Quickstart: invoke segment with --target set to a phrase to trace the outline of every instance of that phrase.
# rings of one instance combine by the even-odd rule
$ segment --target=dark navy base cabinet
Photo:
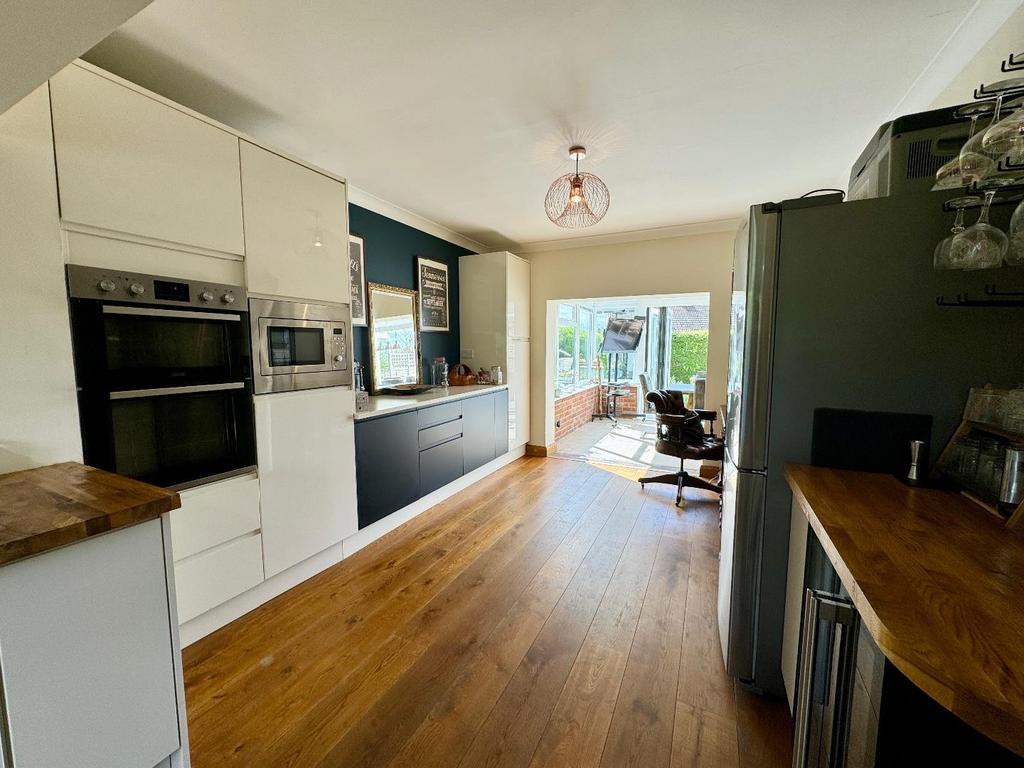
[[[356,421],[355,431],[359,528],[363,528],[398,510],[508,452],[508,391],[500,390],[471,396],[452,402]]]
[[[356,466],[359,528],[362,528],[415,501],[420,495],[419,481],[420,477],[417,414],[415,410],[385,417],[355,422]]]
[[[503,455],[508,452],[510,428],[509,421],[509,395],[508,390],[502,390],[494,394],[495,403],[494,410],[494,417],[495,457]]]
[[[463,403],[463,443],[465,472],[469,472],[487,463],[495,458],[496,440],[495,395],[486,397],[468,398]]]

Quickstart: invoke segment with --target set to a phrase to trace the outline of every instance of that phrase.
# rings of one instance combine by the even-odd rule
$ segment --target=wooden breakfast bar
[[[178,493],[71,462],[0,475],[0,762],[0,766],[45,766],[49,768],[78,768],[82,766],[133,766],[183,768],[189,764],[187,731],[168,513],[180,506]]]
[[[931,699],[992,741],[1019,756],[1024,756],[1024,537],[954,491],[908,487],[892,476],[790,464],[785,473],[793,495],[793,511],[801,510],[835,570],[868,633],[887,660]]]

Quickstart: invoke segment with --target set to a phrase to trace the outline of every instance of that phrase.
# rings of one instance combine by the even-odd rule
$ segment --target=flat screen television
[[[626,317],[619,317],[611,316],[608,321],[600,351],[604,353],[631,353],[637,350],[644,327],[645,320],[644,316]]]

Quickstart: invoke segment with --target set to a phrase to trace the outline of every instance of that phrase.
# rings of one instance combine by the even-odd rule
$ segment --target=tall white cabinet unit
[[[528,443],[529,437],[530,281],[530,265],[526,260],[507,252],[460,256],[459,271],[460,293],[460,328],[462,359],[475,369],[501,365],[509,388],[509,448],[514,449]]]
[[[250,293],[323,302],[348,303],[350,291],[348,250],[347,197],[345,183],[243,140],[240,144],[241,171],[245,229],[245,267],[247,287]]]
[[[76,63],[57,73],[50,82],[61,216],[66,228],[117,238],[125,238],[224,256],[241,257],[244,252],[238,137],[164,100],[130,88],[110,77]]]

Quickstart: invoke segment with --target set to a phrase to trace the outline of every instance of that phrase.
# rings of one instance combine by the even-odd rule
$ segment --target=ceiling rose
[[[608,188],[600,178],[590,173],[579,173],[579,160],[586,157],[585,147],[576,145],[570,148],[569,157],[577,163],[575,172],[561,176],[552,183],[545,197],[545,210],[549,219],[558,226],[569,228],[581,228],[590,226],[601,220],[608,211],[610,200]]]

